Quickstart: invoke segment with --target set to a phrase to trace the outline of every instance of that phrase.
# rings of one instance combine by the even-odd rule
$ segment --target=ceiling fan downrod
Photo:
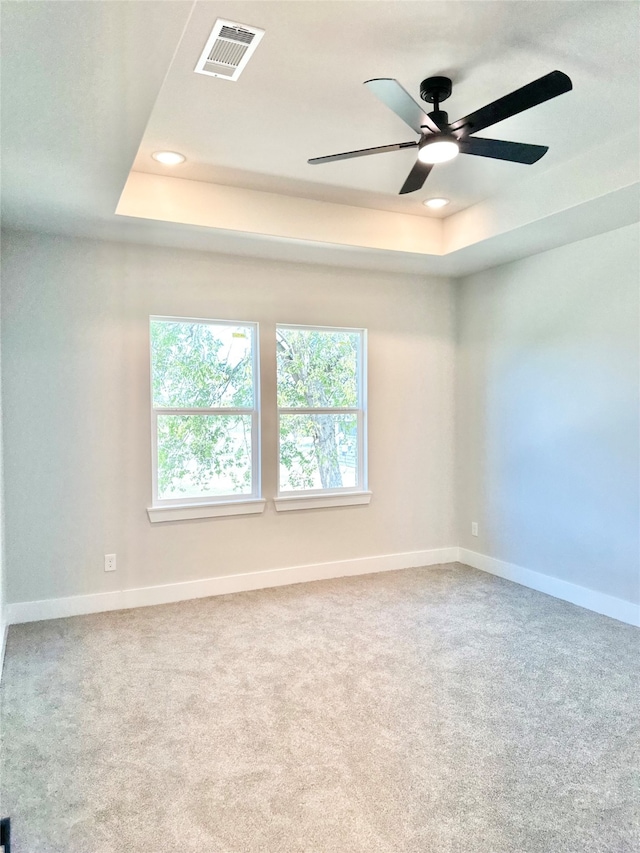
[[[424,79],[420,85],[420,96],[423,101],[430,103],[434,105],[434,109],[429,115],[438,126],[442,129],[448,126],[448,116],[447,112],[440,110],[440,104],[451,96],[452,88],[452,82],[450,78],[442,76],[432,76]]]

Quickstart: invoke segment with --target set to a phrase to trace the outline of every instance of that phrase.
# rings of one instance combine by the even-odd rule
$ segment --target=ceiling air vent
[[[264,30],[221,19],[217,19],[215,25],[194,70],[194,72],[230,80],[237,80],[263,36]]]

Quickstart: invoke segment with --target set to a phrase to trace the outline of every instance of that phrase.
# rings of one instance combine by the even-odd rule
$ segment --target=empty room
[[[640,835],[640,3],[628,0],[1,0],[2,223],[0,314],[0,851],[4,853],[638,853]]]

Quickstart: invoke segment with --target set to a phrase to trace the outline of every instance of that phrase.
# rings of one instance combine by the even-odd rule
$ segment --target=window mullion
[[[257,411],[257,408],[248,408],[226,407],[211,408],[197,407],[192,408],[184,407],[180,408],[176,407],[154,407],[153,410],[157,415],[232,415],[236,414],[241,415],[243,414],[250,415]]]
[[[355,407],[298,407],[294,408],[290,407],[279,407],[278,410],[280,414],[358,414],[362,409]]]

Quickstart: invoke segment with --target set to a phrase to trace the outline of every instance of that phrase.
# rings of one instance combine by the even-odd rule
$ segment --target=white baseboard
[[[27,602],[7,603],[5,613],[5,628],[0,639],[0,664],[4,650],[8,625],[174,602],[313,581],[449,563],[458,561],[472,567],[632,625],[640,627],[640,605],[611,596],[463,548],[444,548],[384,555],[231,575],[170,584],[61,598]]]
[[[7,604],[6,616],[8,625],[79,615],[160,604],[319,580],[374,573],[453,562],[458,559],[458,547],[451,547],[362,558],[246,573],[171,584],[45,600]]]
[[[640,626],[640,605],[624,600],[503,561],[463,548],[459,548],[459,561],[474,568],[509,580],[538,591],[634,626]]]

